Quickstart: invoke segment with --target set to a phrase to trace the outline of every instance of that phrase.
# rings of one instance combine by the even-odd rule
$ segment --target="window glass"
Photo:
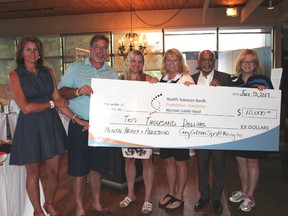
[[[85,34],[79,34],[63,35],[63,40],[64,66],[64,73],[70,65],[75,61],[79,59],[77,57],[76,54],[77,50],[89,51],[90,46],[90,42],[91,38],[96,34],[94,33],[89,33]],[[108,57],[106,61],[107,61],[110,66],[111,64],[110,57]],[[100,33],[98,34],[103,34],[105,35],[111,40],[108,33]],[[108,53],[110,54],[110,45]]]
[[[64,63],[64,72],[69,66],[69,65],[73,63],[76,59],[75,52],[75,48],[81,48],[79,49],[89,50],[89,45],[90,41],[94,34],[90,33],[92,34],[87,34],[81,35],[83,34],[67,35],[63,35],[63,45]]]
[[[134,40],[135,48],[139,50],[139,45],[141,44],[146,47],[145,54],[146,52],[145,59],[145,72],[154,76],[159,76],[160,72],[160,67],[162,56],[163,45],[162,32],[137,32],[138,37]],[[124,66],[125,59],[125,55],[129,49],[129,45],[130,43],[129,38],[125,38],[126,33],[114,33],[113,36],[114,43],[113,46],[114,62],[113,66],[118,73],[121,74],[123,70]],[[124,57],[119,50],[119,46],[125,46]]]
[[[198,62],[197,60],[199,51],[207,49],[214,51],[217,49],[217,36],[216,38],[217,33],[216,28],[211,29],[202,29],[188,30],[190,31],[185,30],[181,31],[177,30],[173,30],[165,31],[165,51],[172,48],[175,48],[179,50],[183,53],[190,70],[190,74],[193,74],[197,72],[197,68]]]
[[[219,33],[219,51],[232,50],[249,48],[252,49],[256,48],[263,47],[271,46],[271,29],[240,29],[242,30],[234,29],[227,30],[225,29],[221,30],[220,28]]]
[[[45,36],[39,36],[39,39],[42,41],[44,49],[44,57],[48,57],[61,56],[61,40],[60,35],[49,35]]]
[[[62,64],[62,54],[61,43],[61,39],[60,35],[49,35],[45,36],[39,36],[39,39],[42,41],[44,49],[44,65],[53,69],[56,79],[57,84],[60,81],[62,74],[63,69]]]
[[[162,60],[163,52],[171,48],[176,48],[182,51],[189,66],[191,74],[196,73],[198,52],[205,49],[209,49],[215,52],[217,60],[216,65],[216,69],[227,73],[234,74],[236,60],[241,50],[245,48],[255,49],[259,55],[261,62],[262,71],[264,75],[270,76],[272,57],[272,44],[273,40],[272,35],[272,28],[267,27],[262,29],[244,28],[220,28],[219,30],[215,28],[203,29],[175,30],[137,32],[138,38],[135,43],[137,49],[140,41],[145,44],[147,52],[145,56],[145,72],[157,77],[160,76],[160,71]],[[95,33],[88,33],[85,34],[47,35],[38,37],[43,41],[45,57],[45,65],[52,68],[55,72],[57,82],[59,82],[62,75],[72,62],[76,61],[76,48],[85,51],[89,50],[89,42]],[[17,67],[14,59],[16,48],[16,41],[14,37],[4,37],[0,39],[0,83],[8,84],[7,73]],[[121,32],[113,32],[109,49],[109,56],[107,59],[107,63],[116,69],[119,74],[123,71],[124,58],[119,53],[119,43],[122,44],[122,39],[124,39],[125,51],[126,53],[129,46],[129,40],[125,40],[125,33]],[[102,34],[110,36],[107,32]]]
[[[195,29],[197,30],[183,31],[165,31],[165,51],[172,48],[176,48],[182,52],[200,51],[205,49],[216,50],[216,38],[217,40],[216,33],[216,29],[199,30]]]
[[[249,28],[245,29],[219,29],[219,53],[218,70],[232,74],[236,73],[235,72],[235,67],[238,56],[243,49],[254,49],[257,53],[260,59],[261,67],[261,73],[269,77],[271,73],[272,51],[272,28],[258,29]]]
[[[16,68],[16,63],[14,59],[15,54],[16,50],[16,46],[15,39],[12,37],[6,37],[4,38],[0,38],[0,84],[7,84],[8,82],[8,73],[12,70]]]

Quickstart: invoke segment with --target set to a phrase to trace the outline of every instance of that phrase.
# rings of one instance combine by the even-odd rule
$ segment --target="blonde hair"
[[[125,80],[129,80],[130,76],[130,63],[133,59],[135,56],[140,55],[142,57],[143,63],[143,67],[141,71],[139,71],[139,77],[141,77],[144,73],[144,56],[142,52],[138,50],[132,50],[132,52],[131,50],[127,56],[124,66],[123,77]]]
[[[166,63],[165,65],[165,63],[169,55],[173,55],[177,57],[180,60],[181,64],[179,68],[179,69],[178,73],[182,74],[189,73],[189,66],[187,65],[182,53],[178,50],[174,48],[167,50],[164,55],[161,66],[161,73],[164,77],[167,73]]]
[[[248,54],[252,55],[252,56],[255,66],[253,73],[253,74],[257,75],[261,74],[260,61],[259,57],[258,56],[257,52],[251,49],[244,49],[239,55],[236,62],[236,70],[235,74],[238,78],[240,76],[242,72],[241,65],[245,58]]]

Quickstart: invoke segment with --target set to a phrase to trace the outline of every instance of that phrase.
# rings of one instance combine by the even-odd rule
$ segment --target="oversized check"
[[[91,97],[90,106],[89,146],[132,147],[213,149],[278,151],[279,142],[280,106],[281,91],[277,90],[261,90],[250,88],[218,87],[204,86],[160,83],[154,84],[143,82],[116,80],[92,79],[92,86],[94,93]]]

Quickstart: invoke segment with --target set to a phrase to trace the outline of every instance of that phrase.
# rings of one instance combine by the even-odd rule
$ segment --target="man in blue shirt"
[[[95,35],[90,42],[90,56],[82,61],[76,61],[70,66],[62,78],[58,86],[60,94],[65,98],[70,100],[70,109],[76,114],[73,119],[69,124],[67,153],[68,157],[68,174],[74,177],[73,187],[76,204],[76,216],[85,215],[84,205],[83,204],[83,197],[85,189],[86,180],[86,176],[89,175],[89,180],[91,188],[91,192],[93,200],[92,207],[95,212],[102,215],[109,215],[109,212],[103,208],[100,202],[101,180],[101,175],[107,172],[108,166],[107,160],[108,158],[108,149],[103,147],[92,147],[88,146],[88,131],[82,131],[82,127],[76,124],[74,120],[80,118],[89,121],[89,117],[90,97],[94,90],[91,87],[91,78],[112,79],[118,79],[118,76],[114,69],[109,66],[105,61],[108,54],[109,39],[103,35]]]

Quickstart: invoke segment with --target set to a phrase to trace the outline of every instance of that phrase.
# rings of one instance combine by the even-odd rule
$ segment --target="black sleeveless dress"
[[[10,165],[23,165],[31,163],[37,163],[44,159],[49,159],[56,155],[63,154],[65,151],[65,147],[67,144],[67,136],[57,110],[55,108],[49,109],[40,112],[27,114],[25,115],[20,111],[18,118],[12,143],[12,149],[10,159]],[[21,86],[28,102],[45,102],[51,100],[54,87],[51,75],[49,71],[46,67],[40,67],[37,75],[32,74],[24,68],[17,68],[16,71],[19,77]]]

